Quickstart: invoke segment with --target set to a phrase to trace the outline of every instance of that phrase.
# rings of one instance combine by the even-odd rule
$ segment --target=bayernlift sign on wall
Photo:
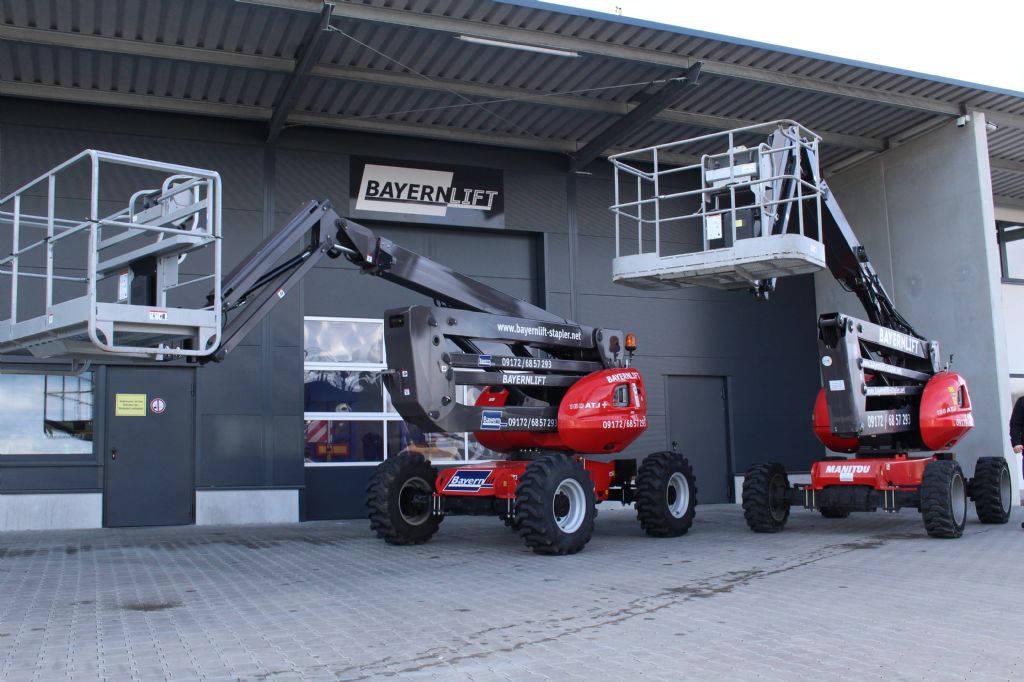
[[[350,188],[351,196],[350,213],[354,219],[366,219],[477,227],[504,228],[503,172],[494,169],[419,162],[399,161],[353,157],[351,161]]]

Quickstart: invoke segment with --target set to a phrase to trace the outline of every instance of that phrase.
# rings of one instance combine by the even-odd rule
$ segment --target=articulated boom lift
[[[620,331],[583,326],[498,291],[376,235],[370,229],[337,215],[328,202],[310,201],[225,276],[220,275],[220,179],[216,173],[88,150],[0,201],[0,221],[12,227],[12,253],[0,262],[11,281],[11,318],[0,322],[0,350],[56,359],[218,361],[231,351],[319,261],[344,256],[363,271],[429,296],[435,303],[384,312],[388,368],[383,379],[396,410],[411,424],[426,432],[473,432],[483,446],[508,455],[506,460],[473,462],[439,471],[414,447],[379,464],[367,489],[367,503],[372,529],[390,544],[414,544],[428,541],[447,514],[497,515],[521,534],[528,546],[540,554],[574,554],[590,539],[598,501],[635,502],[639,521],[648,535],[668,537],[686,534],[694,518],[697,491],[689,462],[677,452],[658,452],[643,459],[614,458],[647,429],[647,397],[641,373],[629,367],[636,340]],[[158,188],[135,191],[124,210],[100,215],[100,169],[110,165],[166,175]],[[76,167],[91,190],[90,217],[63,217],[58,187],[67,182],[63,174]],[[16,290],[25,278],[42,278],[44,295],[26,320]],[[56,248],[73,243],[72,256],[85,257],[80,277],[55,276]],[[170,296],[183,288],[212,285],[207,296]],[[459,403],[465,386],[479,391],[473,404]],[[25,240],[27,229],[46,230],[44,239]],[[185,275],[206,263],[206,273]]]
[[[813,409],[813,432],[829,450],[852,454],[854,458],[831,457],[813,464],[810,485],[790,485],[783,465],[776,463],[754,465],[745,476],[742,502],[749,527],[758,532],[782,531],[794,504],[818,510],[827,518],[847,517],[851,511],[920,509],[927,532],[934,537],[958,537],[964,531],[967,498],[973,498],[982,523],[1006,523],[1010,512],[1010,481],[1004,457],[980,457],[974,479],[967,480],[950,450],[974,425],[966,379],[942,365],[938,342],[926,339],[897,311],[818,168],[818,136],[790,121],[781,121],[613,156],[616,171],[637,178],[637,193],[624,201],[618,192],[613,212],[636,222],[641,236],[654,225],[656,251],[617,257],[615,267],[617,280],[640,287],[698,284],[728,289],[746,288],[767,300],[777,278],[827,267],[843,288],[857,295],[869,320],[838,313],[822,314],[817,322],[822,386]],[[668,221],[696,222],[703,234],[699,248],[667,256],[660,253]],[[657,154],[686,152],[696,148],[703,152],[691,167],[658,172]],[[699,174],[700,189],[665,193],[665,173],[687,172]],[[666,203],[689,201],[690,212],[664,214]],[[654,205],[654,218],[645,218],[644,209]],[[653,161],[653,173],[636,163]],[[726,149],[707,152],[724,141]],[[767,140],[753,137],[767,131]],[[749,149],[740,142],[755,140]]]

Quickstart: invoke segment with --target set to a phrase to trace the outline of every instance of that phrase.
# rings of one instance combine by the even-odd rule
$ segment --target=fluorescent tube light
[[[506,48],[537,53],[563,57],[580,57],[578,52],[524,44],[506,42],[473,36],[461,35],[457,39],[467,42],[489,46]]]

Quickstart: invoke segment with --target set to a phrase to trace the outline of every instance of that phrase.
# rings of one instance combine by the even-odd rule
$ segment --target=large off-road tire
[[[1012,487],[1008,464],[1004,457],[983,457],[978,460],[970,488],[979,520],[986,524],[1003,524],[1008,522],[1012,508]]]
[[[430,497],[435,490],[437,471],[421,454],[403,453],[382,462],[375,470],[368,483],[366,501],[371,528],[381,538],[392,545],[407,545],[420,544],[428,541],[437,530],[443,517],[431,514]]]
[[[847,518],[850,514],[850,510],[836,507],[820,507],[819,511],[822,517],[829,519]]]
[[[953,460],[932,460],[926,464],[920,487],[920,507],[924,524],[929,536],[937,538],[957,538],[962,535],[966,520],[967,498],[967,484],[959,464]]]
[[[517,485],[513,524],[518,525],[520,534],[528,547],[538,554],[553,555],[573,554],[582,550],[591,537],[596,516],[594,483],[589,474],[580,463],[567,455],[551,454],[537,459],[528,466]]]
[[[642,529],[649,535],[656,537],[676,537],[685,534],[693,524],[697,499],[697,487],[691,466],[682,454],[667,451],[650,454],[640,464],[637,476],[634,506]]]
[[[787,496],[789,481],[784,467],[780,463],[754,464],[746,473],[742,493],[742,504],[748,527],[755,532],[770,533],[780,532],[784,528],[790,514],[790,506]]]

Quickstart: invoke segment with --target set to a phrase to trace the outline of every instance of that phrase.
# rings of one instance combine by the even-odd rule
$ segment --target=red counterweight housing
[[[560,402],[557,420],[557,432],[517,431],[478,431],[474,435],[483,446],[502,452],[525,449],[544,449],[588,453],[616,453],[621,451],[643,433],[647,426],[646,395],[642,377],[636,369],[612,368],[591,373],[573,384]],[[484,390],[476,402],[477,406],[504,406],[511,395],[504,387],[494,386]]]
[[[943,371],[931,377],[923,390],[920,406],[920,426],[922,441],[928,449],[935,450],[949,449],[959,441],[974,425],[971,403],[966,381],[957,372]]]
[[[920,443],[920,450],[947,450],[955,445],[974,425],[971,402],[965,379],[957,372],[943,371],[930,377],[922,390],[918,412],[918,427]],[[815,435],[828,449],[836,452],[857,453],[861,446],[861,439],[833,433],[829,417],[825,389],[821,388],[818,393],[813,412],[812,422]]]

